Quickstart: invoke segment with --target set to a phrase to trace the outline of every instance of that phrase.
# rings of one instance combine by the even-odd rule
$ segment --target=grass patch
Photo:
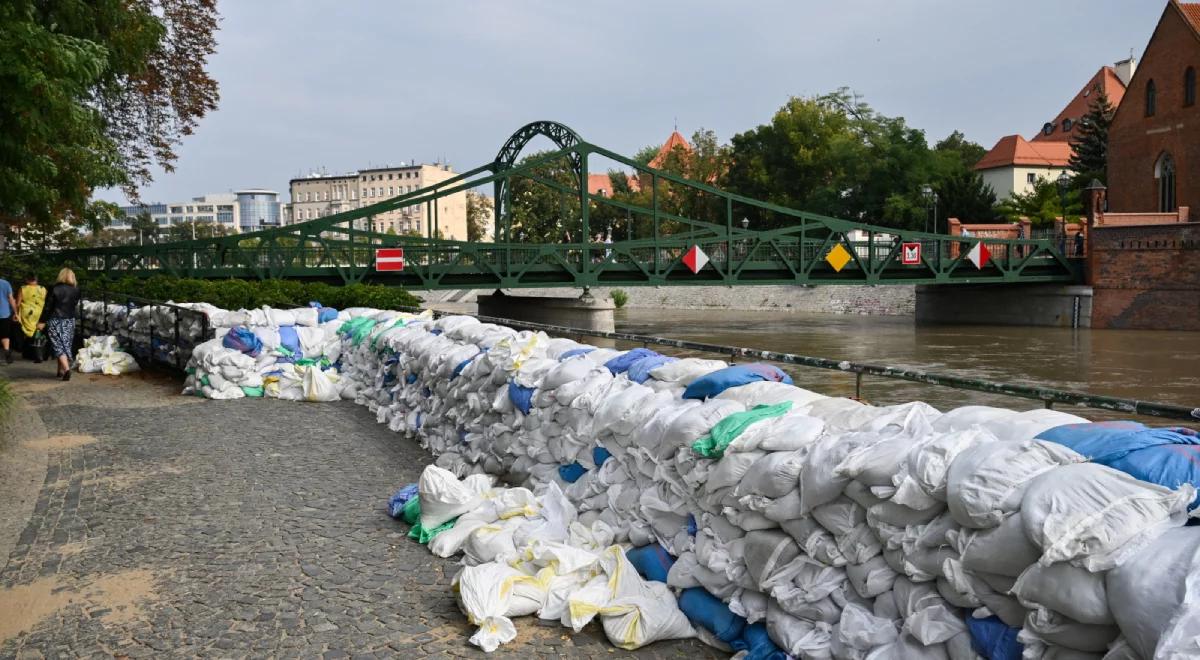
[[[627,304],[629,298],[628,293],[621,289],[612,289],[610,292],[610,297],[616,308],[621,308]]]

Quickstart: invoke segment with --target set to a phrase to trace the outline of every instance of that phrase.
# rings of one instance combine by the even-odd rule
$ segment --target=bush
[[[610,291],[610,296],[616,308],[622,308],[628,301],[628,295],[623,289],[614,289]]]
[[[203,280],[156,275],[146,278],[128,277],[113,279],[97,276],[80,282],[91,297],[99,297],[104,291],[111,295],[129,295],[157,301],[204,302],[226,309],[255,308],[265,305],[276,307],[304,306],[311,301],[317,301],[326,306],[337,308],[354,307],[373,307],[383,309],[420,306],[421,301],[403,289],[388,286],[356,284],[340,287],[318,282],[309,283],[296,280],[275,280],[253,281],[235,279]]]

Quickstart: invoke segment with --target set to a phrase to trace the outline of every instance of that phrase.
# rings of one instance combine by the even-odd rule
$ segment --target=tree
[[[1115,110],[1102,90],[1089,106],[1089,111],[1080,121],[1077,129],[1071,140],[1072,152],[1069,162],[1069,167],[1075,174],[1075,188],[1089,185],[1093,179],[1097,179],[1102,183],[1107,183],[1107,161],[1108,133]]]
[[[573,241],[583,240],[578,191],[579,182],[566,157],[561,157],[535,167],[528,175],[518,175],[510,178],[511,204],[510,213],[511,229],[510,240],[516,242],[547,243],[563,242],[569,231]],[[542,151],[533,153],[520,160],[520,166],[544,157],[551,152]],[[593,226],[589,229],[594,236],[604,228]],[[562,190],[546,184],[546,182],[557,184]]]
[[[935,155],[942,161],[942,165],[950,174],[962,171],[973,171],[975,166],[988,151],[977,143],[967,140],[961,131],[955,130],[948,136],[937,143],[934,148]]]
[[[487,233],[493,213],[493,204],[491,198],[477,191],[469,190],[466,193],[466,208],[467,240],[471,242],[487,241],[491,238]]]
[[[215,0],[11,0],[0,5],[0,123],[0,223],[21,226],[48,239],[64,232],[61,227],[85,225],[89,195],[97,187],[120,186],[135,200],[138,186],[150,180],[149,169],[155,164],[170,172],[178,144],[217,103],[217,85],[204,70],[208,56],[214,52],[217,17]]]
[[[939,217],[944,219],[954,217],[967,222],[986,222],[996,218],[996,196],[991,187],[986,185],[978,172],[965,170],[949,175],[934,187],[939,197]]]
[[[661,148],[661,145],[655,145],[651,144],[639,149],[634,155],[632,159],[635,162],[641,165],[646,166],[656,157]]]
[[[1000,202],[995,208],[995,212],[1011,223],[1027,217],[1034,226],[1046,227],[1053,226],[1057,219],[1063,215],[1062,206],[1063,202],[1056,182],[1040,177],[1035,184],[1033,189],[1025,193],[1015,193],[1007,199]],[[1066,217],[1069,223],[1073,217],[1078,218],[1083,212],[1080,190],[1072,186],[1066,196]]]
[[[144,210],[133,217],[130,222],[131,229],[138,237],[139,243],[155,242],[158,230],[158,226],[148,211]]]

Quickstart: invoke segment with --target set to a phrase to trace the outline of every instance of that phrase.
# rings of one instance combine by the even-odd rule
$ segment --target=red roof
[[[672,132],[668,139],[662,146],[656,156],[648,163],[651,168],[660,168],[668,155],[677,147],[681,148],[687,152],[692,150],[691,146],[683,136],[677,130]]]
[[[1002,137],[991,150],[976,164],[975,169],[980,170],[1011,166],[1066,167],[1072,151],[1071,145],[1067,142],[1053,141],[1046,141],[1035,143],[1026,140],[1018,134]]]
[[[599,174],[595,173],[589,173],[588,178],[588,192],[592,195],[601,195],[600,191],[604,191],[602,197],[612,197],[613,185],[610,176],[606,173]],[[628,176],[627,179],[630,189],[636,192],[640,188],[638,179],[634,176]]]
[[[1114,70],[1108,66],[1103,66],[1069,102],[1065,108],[1057,115],[1051,124],[1051,131],[1048,136],[1042,127],[1031,140],[1035,142],[1045,142],[1054,141],[1067,142],[1074,134],[1074,127],[1089,110],[1097,95],[1102,91],[1107,95],[1109,103],[1116,109],[1124,95],[1126,86],[1117,76]],[[1064,130],[1064,119],[1070,119],[1073,130]]]
[[[1183,15],[1197,32],[1200,32],[1200,3],[1190,2],[1192,3],[1184,3],[1180,2],[1177,5]]]

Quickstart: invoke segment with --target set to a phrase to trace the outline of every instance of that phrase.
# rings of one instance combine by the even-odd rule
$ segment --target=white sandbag
[[[964,529],[953,533],[956,537],[955,543],[961,555],[963,566],[970,571],[987,572],[1014,577],[1020,575],[1041,557],[1041,550],[1031,542],[1025,533],[1021,513],[1018,512],[1006,518],[997,526],[991,529],[979,530]]]
[[[831,658],[830,650],[832,626],[827,623],[806,621],[788,614],[773,601],[769,600],[766,622],[769,638],[784,650],[796,658]]]
[[[864,658],[870,650],[889,644],[895,641],[899,634],[896,624],[892,620],[876,616],[865,608],[855,604],[849,604],[842,611],[840,621],[832,628],[831,641],[831,650],[834,658],[852,660]]]
[[[748,471],[737,484],[736,495],[760,495],[772,499],[784,496],[797,488],[799,474],[805,462],[806,452],[800,450],[791,452],[771,452],[755,461]]]
[[[933,423],[933,431],[941,433],[964,431],[987,423],[996,420],[1001,420],[1015,416],[1016,412],[1009,409],[975,405],[958,407],[946,412]]]
[[[678,382],[689,383],[698,378],[712,372],[729,366],[727,362],[718,360],[710,360],[695,358],[685,358],[663,364],[650,370],[649,376],[656,380],[666,382]]]
[[[951,465],[957,456],[970,447],[996,441],[995,435],[985,429],[974,427],[963,430],[948,432],[934,435],[931,440],[923,443],[908,458],[908,473],[918,487],[929,496],[942,501],[946,501],[946,480]]]
[[[1088,463],[1062,467],[1031,482],[1021,503],[1023,526],[1028,538],[1043,551],[1039,563],[1046,565],[1064,561],[1072,561],[1091,571],[1103,571],[1118,565],[1127,557],[1172,527],[1182,526],[1187,521],[1187,507],[1195,497],[1195,488],[1188,483],[1175,490],[1138,480],[1120,471],[1097,464]]]
[[[789,412],[788,414],[753,424],[732,441],[726,449],[726,453],[732,452],[762,450],[771,451],[792,451],[808,447],[819,438],[824,428],[824,422],[799,412]]]
[[[469,641],[487,652],[493,652],[501,644],[509,642],[516,637],[515,627],[509,617],[530,614],[537,611],[544,601],[546,593],[544,583],[534,576],[526,575],[506,565],[497,563],[487,563],[477,566],[466,566],[455,578],[459,604],[471,623],[480,627]]]
[[[1019,509],[1024,488],[1031,480],[1041,474],[1061,466],[1084,461],[1081,455],[1059,444],[1034,440],[1015,442],[997,442],[976,445],[965,450],[954,459],[947,476],[947,504],[956,521],[964,527],[985,529],[996,526],[1007,515]]]
[[[847,457],[854,452],[882,441],[882,437],[877,433],[830,433],[827,426],[826,433],[815,442],[810,448],[799,478],[802,508],[805,513],[834,500],[842,493],[851,478],[848,474],[835,472]]]
[[[418,490],[421,507],[420,521],[423,528],[431,530],[454,518],[474,509],[481,501],[481,495],[470,488],[448,471],[431,464],[424,469],[418,483]]]
[[[1170,529],[1106,575],[1106,589],[1113,616],[1130,646],[1143,658],[1156,660],[1200,657],[1200,526]]]
[[[751,531],[745,536],[743,546],[744,560],[750,576],[759,589],[768,589],[772,576],[799,556],[800,550],[795,540],[781,530]]]
[[[1104,574],[1091,572],[1066,562],[1045,566],[1035,563],[1018,577],[1011,592],[1025,606],[1031,609],[1040,607],[1052,610],[1080,623],[1099,625],[1111,625],[1115,622],[1108,602]]]
[[[759,405],[773,405],[784,402],[791,402],[794,410],[827,397],[786,383],[771,381],[756,381],[726,389],[714,398],[737,401],[749,409]]]
[[[873,598],[890,590],[899,576],[886,562],[881,555],[876,555],[862,564],[848,563],[845,568],[846,574],[855,591],[864,598]]]
[[[1116,626],[1093,625],[1078,623],[1045,609],[1040,608],[1030,612],[1025,621],[1023,629],[1049,645],[1065,647],[1072,650],[1093,653],[1103,653],[1107,651],[1109,643],[1115,640],[1121,632]]]

